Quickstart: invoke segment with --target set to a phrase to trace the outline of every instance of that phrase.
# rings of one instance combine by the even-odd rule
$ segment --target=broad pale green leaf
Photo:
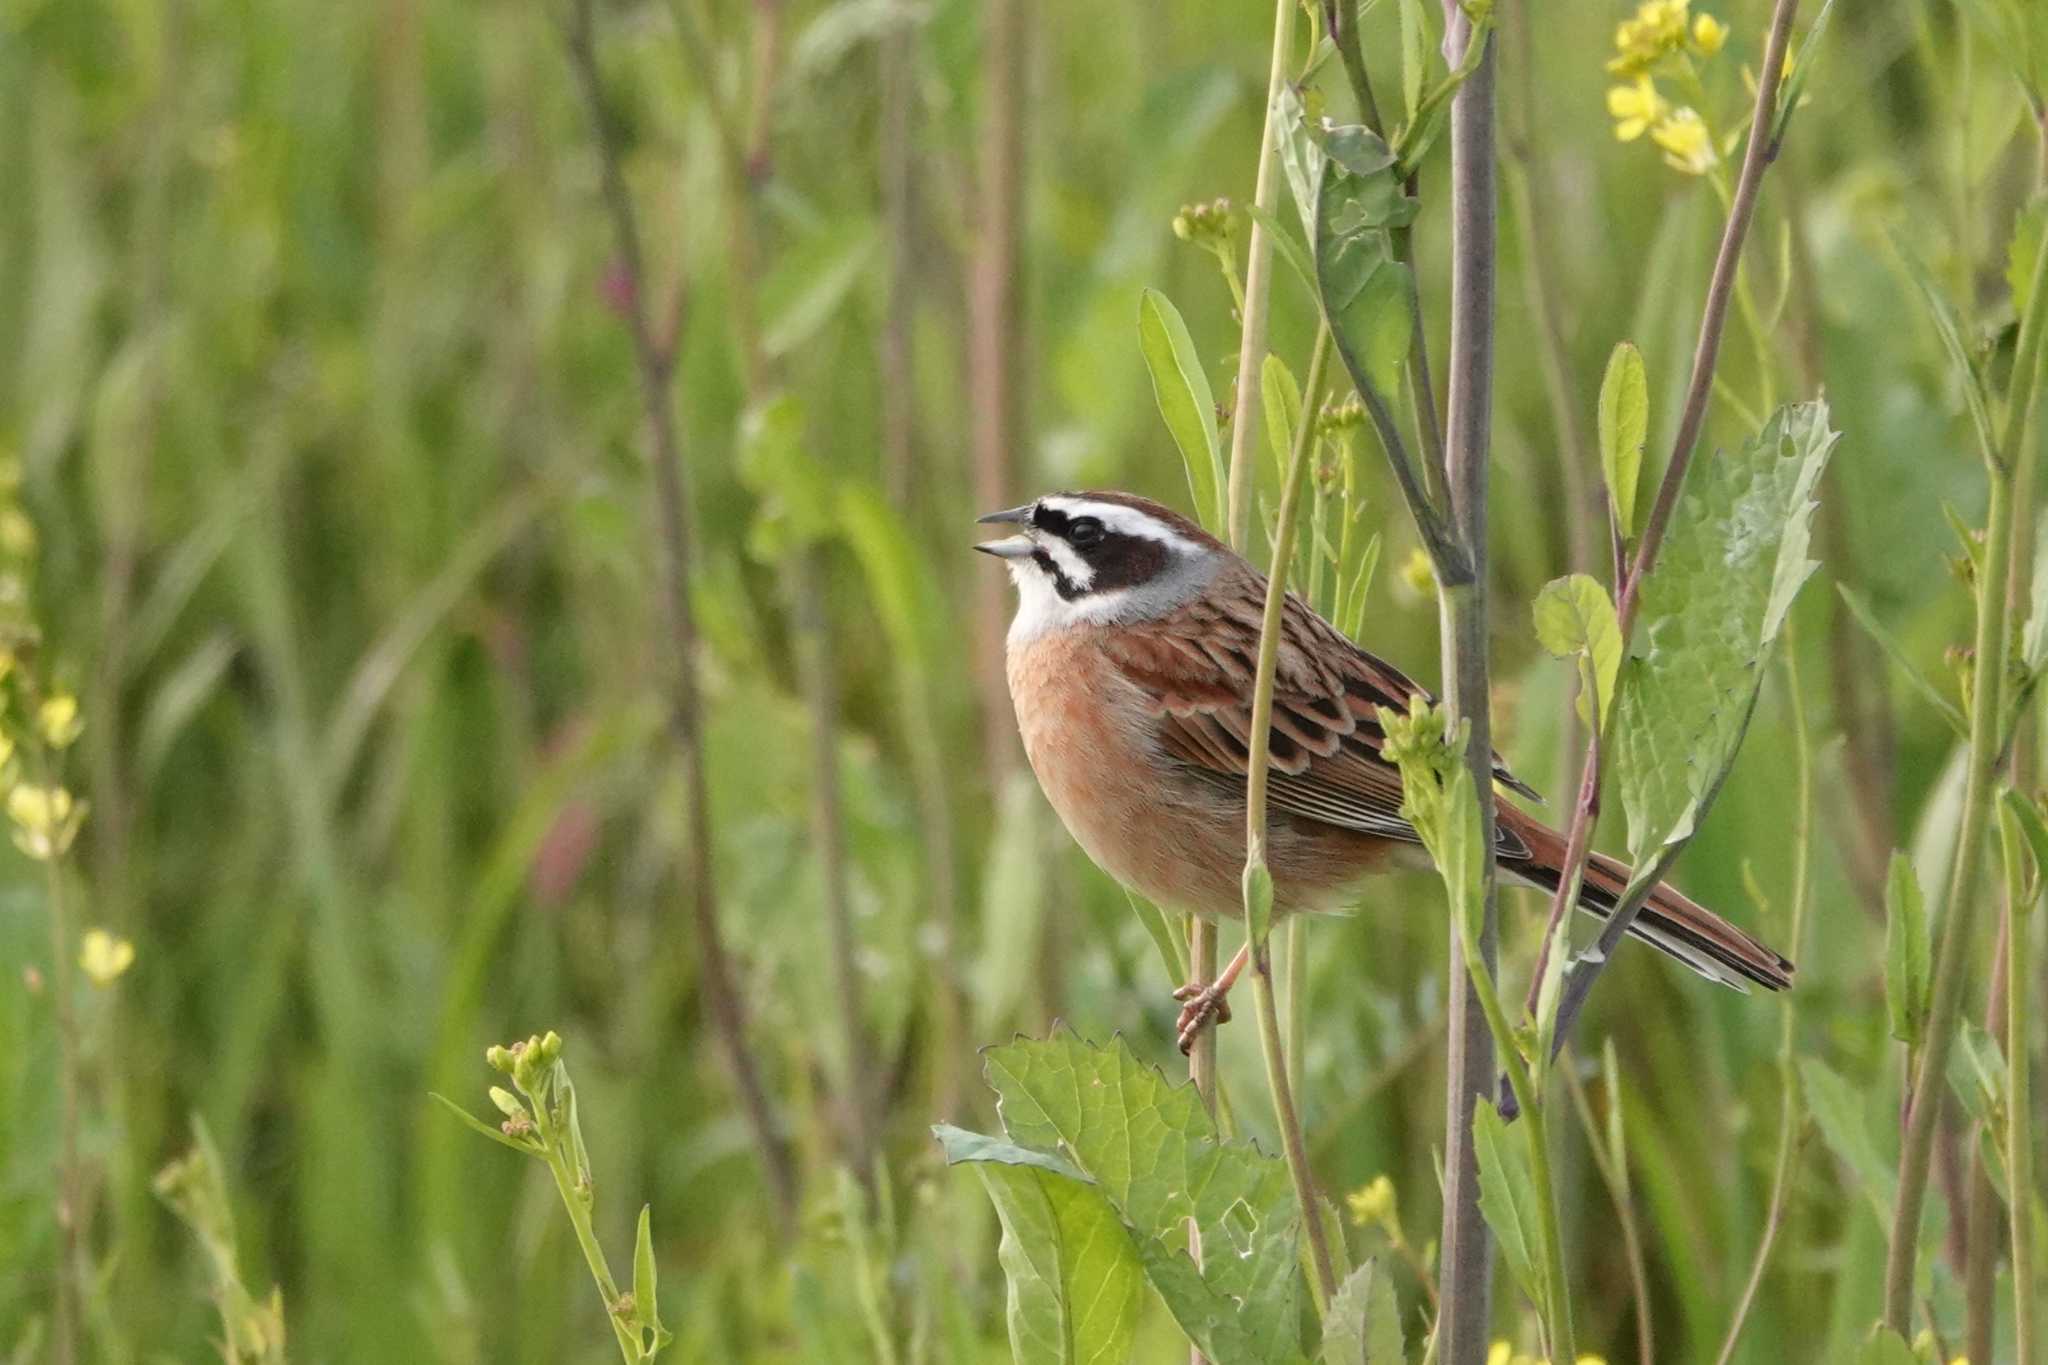
[[[1412,338],[1409,268],[1392,257],[1382,219],[1374,218],[1386,208],[1388,184],[1400,193],[1392,166],[1366,178],[1326,159],[1320,179],[1313,240],[1317,285],[1339,354],[1354,381],[1384,395],[1393,393]]]
[[[1830,1149],[1853,1175],[1867,1197],[1880,1227],[1888,1227],[1896,1192],[1895,1162],[1883,1155],[1873,1134],[1867,1097],[1816,1057],[1801,1058],[1800,1067],[1807,1106]]]
[[[1648,391],[1644,364],[1638,348],[1625,340],[1614,347],[1603,379],[1597,408],[1598,442],[1611,512],[1624,540],[1632,539],[1639,478],[1648,426]]]
[[[1948,723],[1958,736],[1966,736],[1968,727],[1960,711],[1912,661],[1899,641],[1880,623],[1864,598],[1848,585],[1837,583],[1838,591],[1854,617],[1899,669],[1914,688]],[[2043,576],[2037,575],[2035,586],[2036,618],[2040,616]],[[2025,639],[2034,640],[2036,626],[2030,620]]]
[[[1276,152],[1304,231],[1313,236],[1317,185],[1322,171],[1323,149],[1306,122],[1306,113],[1299,94],[1291,82],[1282,82],[1275,94],[1272,112]]]
[[[1632,657],[1622,666],[1615,756],[1634,860],[1642,866],[1664,845],[1687,839],[1714,798],[1735,756],[1755,701],[1768,651],[1796,592],[1815,565],[1806,555],[1815,487],[1837,439],[1823,401],[1781,407],[1759,435],[1737,452],[1694,461],[1655,568],[1641,590],[1641,614]]]
[[[1404,1348],[1398,1308],[1390,1275],[1374,1260],[1367,1260],[1347,1277],[1332,1300],[1324,1319],[1319,1365],[1405,1365]]]
[[[1268,352],[1262,367],[1262,404],[1269,445],[1283,484],[1297,428],[1302,419],[1303,400],[1299,384],[1286,364],[1276,353]]]
[[[986,1050],[986,1069],[1009,1139],[1027,1148],[1060,1152],[1100,1188],[1129,1231],[1137,1255],[1180,1325],[1222,1365],[1249,1362],[1293,1362],[1303,1358],[1297,1330],[1305,1286],[1299,1265],[1299,1214],[1284,1163],[1246,1142],[1222,1142],[1191,1084],[1172,1084],[1155,1068],[1143,1065],[1120,1040],[1098,1048],[1062,1031],[1045,1041],[1024,1040]],[[1206,1252],[1199,1272],[1185,1253],[1186,1222],[1192,1217]]]
[[[1537,639],[1548,652],[1559,658],[1583,657],[1590,665],[1594,687],[1592,696],[1580,696],[1581,719],[1593,721],[1589,707],[1597,706],[1597,728],[1605,729],[1623,656],[1622,641],[1615,609],[1604,586],[1587,574],[1574,574],[1550,581],[1538,595],[1532,609]]]
[[[1923,1037],[1929,1002],[1930,976],[1930,941],[1924,901],[1917,874],[1909,858],[1902,852],[1893,852],[1885,886],[1886,926],[1886,996],[1893,1038],[1916,1047]]]
[[[1856,1365],[1919,1365],[1918,1359],[1911,1348],[1898,1333],[1889,1328],[1879,1327],[1858,1353]]]
[[[1148,287],[1141,297],[1139,313],[1140,346],[1150,375],[1157,405],[1182,457],[1197,515],[1211,531],[1222,528],[1227,518],[1223,503],[1225,478],[1213,393],[1195,345],[1179,312],[1165,295]]]
[[[1014,1360],[1021,1365],[1119,1365],[1128,1360],[1143,1295],[1144,1276],[1128,1232],[1109,1200],[1085,1175],[1057,1156],[940,1124],[933,1129],[950,1164],[972,1163],[995,1207],[1003,1232],[998,1252],[1008,1286],[1008,1326]]]
[[[1480,1183],[1480,1207],[1514,1279],[1527,1298],[1540,1308],[1544,1301],[1543,1282],[1536,1261],[1540,1227],[1538,1202],[1524,1140],[1511,1132],[1493,1104],[1482,1097],[1474,1103],[1473,1136]],[[1534,1132],[1529,1124],[1522,1124],[1517,1133]]]

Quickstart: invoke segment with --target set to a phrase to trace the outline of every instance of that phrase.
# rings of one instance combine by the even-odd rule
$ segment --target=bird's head
[[[979,523],[1016,527],[1015,534],[974,547],[1004,561],[1019,592],[1019,608],[1009,636],[1013,644],[1066,626],[1147,620],[1166,613],[1200,590],[1229,556],[1227,548],[1187,518],[1149,499],[1113,490],[1050,494],[1025,505],[979,517]]]

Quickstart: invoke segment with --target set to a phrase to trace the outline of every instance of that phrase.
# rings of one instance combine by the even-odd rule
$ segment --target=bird
[[[1163,503],[1124,491],[1057,492],[977,520],[1014,531],[973,547],[1005,563],[1018,601],[1004,644],[1007,681],[1025,754],[1045,796],[1074,840],[1108,876],[1154,903],[1217,921],[1241,916],[1250,731],[1267,577],[1229,547]],[[1378,707],[1406,712],[1414,698],[1435,699],[1401,670],[1357,644],[1291,592],[1282,607],[1269,747],[1268,856],[1275,916],[1351,910],[1369,877],[1430,866],[1416,830],[1402,815],[1402,774],[1384,756]],[[1629,932],[1708,979],[1744,992],[1752,983],[1774,991],[1792,985],[1793,962],[1665,882],[1655,887]],[[1541,798],[1495,755],[1496,860],[1503,877],[1554,893],[1562,877],[1567,839],[1504,797]],[[1214,982],[1181,986],[1178,1040],[1184,1053],[1207,1021],[1228,1021],[1228,992],[1247,960],[1243,950]],[[1577,908],[1604,920],[1629,881],[1626,865],[1596,852],[1586,863]]]

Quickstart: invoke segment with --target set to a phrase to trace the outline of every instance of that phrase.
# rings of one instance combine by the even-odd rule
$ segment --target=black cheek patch
[[[1150,538],[1111,532],[1086,555],[1096,574],[1091,589],[1100,592],[1137,586],[1150,581],[1166,569],[1170,552],[1166,546]]]

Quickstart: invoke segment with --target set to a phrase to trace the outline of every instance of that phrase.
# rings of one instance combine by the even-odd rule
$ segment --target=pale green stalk
[[[2007,587],[2017,519],[2024,514],[2031,535],[2031,507],[2021,508],[2014,497],[2014,471],[2035,454],[2026,437],[2040,379],[2043,327],[2048,324],[2048,270],[2035,270],[2026,300],[2011,377],[2012,388],[1998,447],[1984,452],[1990,491],[1985,549],[1977,586],[1978,609],[1968,764],[1963,812],[1936,958],[1927,1039],[1912,1086],[1885,1276],[1884,1321],[1891,1329],[1910,1336],[1913,1276],[1935,1132],[1945,1093],[1947,1061],[1958,1023],[1966,959],[1973,945],[1991,786],[1998,767],[2005,678],[2011,658]]]
[[[2009,1215],[2014,1313],[2015,1365],[2035,1365],[2034,1328],[2039,1308],[2034,1294],[2033,1221],[2034,1193],[2030,1067],[2030,919],[2039,893],[2028,896],[2016,871],[2008,873],[2009,913],[2006,971],[2007,1146],[2009,1171]],[[2019,855],[2016,839],[2009,839],[2008,858],[2017,862]]]
[[[1251,936],[1252,985],[1267,1076],[1287,1162],[1311,1248],[1320,1312],[1336,1294],[1336,1276],[1296,1108],[1273,993],[1270,957],[1248,900],[1254,872],[1265,873],[1267,840],[1267,792],[1270,770],[1270,731],[1286,581],[1299,505],[1299,493],[1311,441],[1313,406],[1322,385],[1332,341],[1329,327],[1319,327],[1305,383],[1302,420],[1296,432],[1284,481],[1264,609],[1250,729],[1247,788],[1246,932]]]

